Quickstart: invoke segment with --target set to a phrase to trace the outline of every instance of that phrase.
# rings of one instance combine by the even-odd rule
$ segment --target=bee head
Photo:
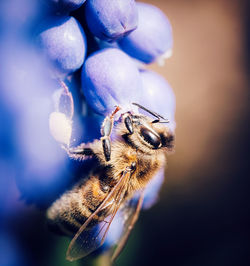
[[[150,110],[138,104],[134,103],[132,104],[135,105],[140,109],[149,114],[150,116],[139,114],[133,114],[130,112],[123,114],[122,130],[120,131],[121,135],[126,142],[137,149],[147,153],[152,154],[156,150],[163,148],[168,150],[172,150],[174,143],[174,135],[166,124],[170,121],[157,113]]]
[[[166,125],[161,123],[156,123],[149,117],[141,115],[130,115],[128,120],[126,117],[125,119],[126,130],[122,131],[127,133],[122,134],[122,136],[128,144],[135,147],[137,150],[141,150],[145,153],[151,154],[160,149],[164,148],[170,150],[173,148],[174,136]]]

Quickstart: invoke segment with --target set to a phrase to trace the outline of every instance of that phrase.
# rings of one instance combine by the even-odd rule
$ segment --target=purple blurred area
[[[41,60],[34,49],[32,32],[37,19],[43,15],[39,1],[1,1],[0,6],[0,58],[1,62],[0,79],[0,195],[1,202],[0,211],[0,233],[1,237],[0,244],[0,265],[34,265],[35,258],[42,248],[42,244],[38,243],[34,255],[29,249],[30,239],[42,238],[37,219],[41,221],[41,225],[45,224],[44,216],[39,209],[47,206],[72,182],[73,176],[71,169],[71,163],[61,148],[52,138],[49,131],[48,122],[49,115],[53,110],[51,98],[52,93],[60,87],[59,83],[50,79],[49,70],[49,63]],[[36,209],[33,204],[37,205]],[[46,231],[44,227],[45,236]]]
[[[29,190],[31,195],[35,185],[40,188],[36,190],[34,194],[41,193],[40,197],[46,197],[50,192],[46,189],[54,189],[54,182],[60,182],[60,178],[66,169],[64,166],[66,160],[66,156],[50,136],[48,125],[48,119],[49,115],[52,110],[52,104],[50,98],[53,91],[61,85],[48,79],[48,73],[46,73],[47,65],[40,61],[35,53],[29,51],[33,48],[20,41],[18,43],[12,42],[2,43],[1,56],[1,60],[3,68],[1,72],[1,100],[4,104],[1,118],[3,126],[7,121],[10,125],[4,129],[2,134],[3,142],[11,137],[10,144],[12,144],[12,149],[6,148],[11,155],[14,161],[13,167],[17,169],[18,173],[17,182],[23,187],[24,191]],[[34,179],[37,184],[33,183]]]

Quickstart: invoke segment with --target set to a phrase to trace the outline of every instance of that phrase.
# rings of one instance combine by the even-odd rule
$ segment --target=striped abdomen
[[[110,190],[110,187],[101,181],[100,176],[91,176],[89,179],[76,185],[73,189],[63,194],[58,200],[54,202],[52,206],[48,209],[47,214],[48,222],[51,229],[56,232],[62,234],[70,235],[74,235],[78,230],[90,216],[98,207],[102,202],[105,198]],[[98,216],[94,216],[89,226],[92,226],[97,223],[103,220],[108,214],[108,208],[105,208]]]

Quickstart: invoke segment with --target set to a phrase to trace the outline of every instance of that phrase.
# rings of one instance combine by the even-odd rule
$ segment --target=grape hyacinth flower
[[[158,8],[152,5],[138,2],[137,4],[139,16],[138,21],[138,25],[137,29],[130,34],[119,41],[119,44],[122,49],[131,56],[148,64],[153,62],[157,60],[160,56],[168,55],[173,45],[172,33],[172,29],[170,23],[168,19],[162,11]]]
[[[65,14],[77,9],[83,5],[86,0],[45,0],[43,1],[47,3],[45,4],[52,6],[50,7],[54,9],[54,12],[57,12],[61,14]]]
[[[143,93],[143,105],[153,111],[163,116],[164,118],[169,120],[169,123],[167,125],[174,133],[176,125],[175,122],[175,96],[173,91],[169,84],[162,76],[157,73],[153,71],[144,69],[145,70],[140,70],[140,75],[142,79],[144,95]],[[140,112],[145,113],[142,109]],[[138,102],[142,99],[138,98]]]
[[[128,34],[134,30],[137,26],[138,16],[136,4],[134,0],[89,0],[86,2],[85,13],[87,24],[92,34],[101,39],[108,41],[114,41]]]
[[[91,55],[86,61],[82,70],[82,88],[87,101],[89,104],[96,112],[105,116],[113,112],[116,105],[120,105],[125,110],[133,109],[132,108],[131,104],[135,98],[135,94],[139,98],[142,92],[142,84],[139,72],[132,60],[125,53],[118,49],[114,48],[108,48],[99,51]]]
[[[64,17],[55,17],[48,19],[45,23],[40,26],[39,33],[37,37],[37,42],[39,46],[42,50],[46,57],[53,63],[55,67],[55,71],[59,77],[63,77],[68,74],[73,72],[80,68],[84,61],[85,56],[87,48],[86,45],[86,39],[85,34],[81,26],[77,20],[73,17],[62,16]]]

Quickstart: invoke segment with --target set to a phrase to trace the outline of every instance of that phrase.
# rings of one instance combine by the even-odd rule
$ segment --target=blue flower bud
[[[122,37],[134,30],[137,26],[138,16],[136,5],[134,0],[88,0],[86,3],[85,13],[88,26],[92,33],[97,37],[104,40],[108,40],[112,41]]]
[[[105,115],[109,114],[114,110],[116,105],[118,105],[125,110],[131,109],[130,104],[137,98],[139,98],[142,91],[142,85],[139,72],[132,60],[125,53],[118,49],[112,48],[108,48],[99,51],[91,55],[86,61],[82,70],[82,88],[87,101],[94,111],[100,114]]]
[[[53,9],[57,12],[64,13],[68,13],[74,10],[79,8],[86,0],[43,0],[46,1],[48,5],[52,5]]]
[[[86,39],[85,34],[82,28],[75,18],[66,16],[64,17],[56,17],[49,19],[46,23],[41,26],[39,35],[37,37],[37,41],[39,45],[42,49],[44,53],[53,64],[54,64],[57,74],[67,74],[73,72],[81,67],[83,63],[85,57],[86,49]]]
[[[172,48],[173,43],[171,26],[169,21],[162,11],[156,7],[152,5],[143,3],[137,3],[138,10],[139,14],[139,18],[138,25],[137,29],[127,36],[119,41],[119,43],[122,49],[131,56],[136,58],[146,63],[150,63],[156,60],[160,56],[164,54]]]
[[[143,87],[143,100],[140,98],[136,99],[138,103],[155,112],[163,116],[164,118],[170,121],[167,125],[173,132],[175,129],[175,97],[174,93],[172,89],[166,80],[160,75],[155,72],[148,70],[141,70],[140,73],[142,79]],[[138,110],[143,113],[145,113],[141,110]],[[144,114],[149,115],[148,112]]]

